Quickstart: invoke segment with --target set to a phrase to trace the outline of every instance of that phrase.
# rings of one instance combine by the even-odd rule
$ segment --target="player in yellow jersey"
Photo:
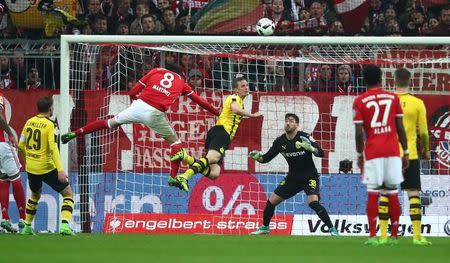
[[[26,206],[26,213],[25,226],[21,233],[31,235],[35,234],[31,225],[37,210],[38,202],[41,196],[43,182],[62,195],[63,199],[63,203],[61,209],[61,217],[60,234],[65,235],[75,235],[69,226],[72,215],[74,204],[72,190],[68,182],[68,175],[63,169],[58,148],[58,128],[57,123],[49,119],[53,112],[53,101],[51,97],[41,97],[37,102],[38,115],[31,118],[27,121],[22,131],[19,143],[19,148],[24,157],[28,178],[29,186],[32,192]]]
[[[404,172],[404,180],[401,184],[401,188],[407,192],[409,199],[410,206],[409,211],[413,227],[413,244],[418,245],[431,245],[431,243],[421,236],[421,205],[420,192],[421,188],[420,173],[420,157],[427,160],[430,160],[429,138],[426,115],[426,109],[423,101],[409,93],[409,87],[411,74],[407,69],[401,68],[395,71],[395,76],[396,92],[400,100],[403,112],[403,122],[407,137],[407,141],[409,152],[410,165]],[[422,147],[422,150],[419,154],[417,147],[417,133],[418,131]]]
[[[205,148],[206,156],[196,160],[184,151],[172,158],[175,160],[185,160],[191,167],[183,174],[177,176],[176,179],[185,192],[190,191],[187,182],[195,173],[201,173],[205,176],[211,179],[216,179],[220,174],[223,157],[225,152],[229,147],[231,141],[235,136],[240,124],[241,120],[244,116],[253,118],[262,116],[260,112],[252,113],[244,110],[244,99],[249,95],[249,85],[247,80],[241,76],[233,80],[232,85],[234,93],[226,98],[221,112],[215,125],[208,131],[205,144]]]

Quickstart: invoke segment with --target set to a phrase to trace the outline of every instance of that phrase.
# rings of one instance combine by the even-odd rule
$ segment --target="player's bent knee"
[[[35,192],[32,191],[31,196],[31,198],[35,200],[39,200],[41,196],[42,190],[42,188],[37,191]]]
[[[115,118],[112,118],[108,120],[107,123],[108,127],[111,128],[115,128],[119,126],[120,126],[120,122],[119,124]]]
[[[69,184],[68,186],[63,189],[60,193],[63,197],[73,197],[73,192]]]

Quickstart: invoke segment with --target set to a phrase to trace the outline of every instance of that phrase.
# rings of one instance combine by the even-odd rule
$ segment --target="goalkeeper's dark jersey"
[[[311,145],[318,149],[318,153],[314,155],[317,157],[324,157],[324,152],[315,140],[308,134],[302,131],[298,131],[296,135],[292,140],[288,140],[285,133],[276,139],[271,147],[267,153],[262,156],[262,163],[266,163],[270,161],[280,153],[282,154],[288,163],[289,167],[288,177],[297,180],[301,181],[312,178],[316,178],[319,176],[316,168],[312,158],[312,153],[307,151],[302,148],[296,148],[296,141],[302,142],[300,136],[305,137],[311,142]]]

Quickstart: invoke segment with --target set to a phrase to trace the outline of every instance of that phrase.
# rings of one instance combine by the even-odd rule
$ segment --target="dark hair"
[[[299,124],[299,118],[296,114],[292,113],[289,113],[285,114],[285,120],[289,119],[287,118],[293,118],[297,124],[298,122]]]
[[[157,24],[156,23],[156,20],[154,16],[150,14],[146,14],[142,16],[140,20],[141,24],[142,25],[145,18],[151,17],[150,18],[152,19],[153,23]]]
[[[39,113],[44,113],[48,112],[53,104],[53,100],[52,97],[48,96],[46,96],[38,99],[37,104],[37,109]]]
[[[382,73],[381,69],[378,66],[371,64],[366,66],[363,69],[363,77],[365,82],[367,86],[372,86],[379,85],[381,82]]]
[[[395,78],[395,82],[397,86],[404,87],[408,86],[410,81],[411,75],[410,71],[404,68],[400,68],[396,70],[394,74]]]
[[[237,83],[241,81],[246,80],[246,78],[244,77],[237,77],[233,79],[232,83],[232,87],[233,89],[237,89],[238,88]]]
[[[180,75],[182,75],[182,71],[181,67],[177,64],[173,63],[166,63],[165,67],[166,69],[174,72]]]

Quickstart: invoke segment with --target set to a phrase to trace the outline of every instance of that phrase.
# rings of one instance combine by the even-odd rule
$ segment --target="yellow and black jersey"
[[[234,113],[231,109],[231,104],[234,102],[238,103],[239,106],[243,109],[244,109],[244,104],[243,99],[236,94],[232,94],[227,97],[224,103],[222,111],[219,116],[217,120],[216,125],[220,125],[224,127],[225,130],[230,136],[231,141],[234,137],[236,133],[240,123],[242,116],[239,115]]]
[[[26,123],[24,127],[20,138],[19,147],[24,154],[26,162],[26,171],[36,175],[40,175],[48,173],[56,168],[59,171],[63,171],[62,165],[58,148],[58,132],[59,134],[57,123],[43,115],[40,114],[29,119]]]
[[[413,160],[415,159],[419,159],[419,155],[417,149],[417,133],[418,131],[425,151],[429,152],[429,137],[427,123],[426,113],[426,109],[423,101],[420,99],[408,93],[397,93],[403,112],[403,124],[405,128],[409,153],[409,159]]]

